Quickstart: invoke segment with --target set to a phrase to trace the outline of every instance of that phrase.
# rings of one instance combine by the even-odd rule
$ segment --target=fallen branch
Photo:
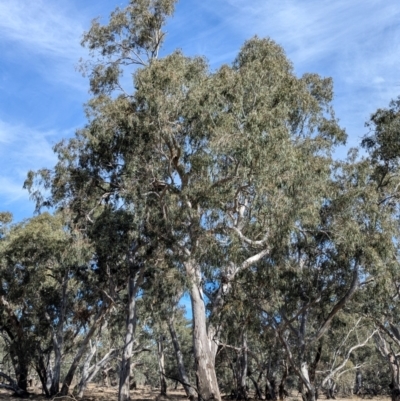
[[[0,384],[0,388],[4,388],[9,390],[14,391],[15,394],[21,397],[27,396],[28,394],[26,391],[20,388],[15,380],[14,380],[9,376],[1,372],[0,373],[0,377],[2,377],[6,379],[9,383],[10,384]]]

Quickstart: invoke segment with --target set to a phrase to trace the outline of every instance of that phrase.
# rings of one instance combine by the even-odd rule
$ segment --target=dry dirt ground
[[[158,389],[152,389],[149,387],[143,387],[131,391],[132,399],[136,401],[185,401],[187,399],[183,390],[168,390],[168,397],[160,397]],[[117,389],[104,387],[94,384],[90,384],[84,395],[82,401],[117,401]],[[37,401],[49,401],[46,397],[41,394],[41,390],[36,388],[30,388],[29,391],[31,394],[29,399]],[[12,392],[0,388],[0,401],[17,401],[18,398],[11,396]],[[56,397],[51,400],[58,401],[79,401],[71,396],[66,397]],[[362,401],[362,398],[355,396],[352,398],[337,398],[338,401]],[[390,397],[374,397],[373,401],[390,401]],[[286,401],[301,401],[300,397],[293,396],[286,399]],[[323,397],[319,400],[323,401],[326,397]],[[224,398],[228,400],[228,397]]]
[[[168,390],[168,397],[160,397],[158,389],[152,389],[149,387],[143,387],[135,390],[131,390],[131,396],[133,400],[138,401],[185,401],[187,399],[183,390]],[[111,387],[108,388],[91,383],[85,391],[82,401],[117,401],[117,387]],[[41,389],[33,387],[28,389],[30,395],[28,399],[36,401],[49,401],[49,399],[42,395]],[[17,397],[12,396],[12,391],[8,391],[0,388],[0,401],[18,401]],[[51,400],[58,401],[80,401],[71,396],[66,397],[55,397]]]

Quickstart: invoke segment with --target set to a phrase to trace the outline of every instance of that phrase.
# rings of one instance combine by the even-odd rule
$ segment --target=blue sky
[[[349,134],[348,147],[355,146],[366,132],[364,123],[377,107],[385,107],[391,99],[400,96],[400,0],[226,0],[180,0],[175,15],[168,23],[164,53],[180,47],[188,55],[200,54],[207,57],[212,68],[232,61],[245,40],[255,35],[270,37],[283,46],[297,73],[313,72],[334,78],[336,115]],[[126,2],[109,0],[0,0],[0,211],[7,210],[12,212],[17,220],[32,216],[33,205],[22,186],[28,170],[54,166],[56,160],[51,147],[61,139],[73,135],[75,130],[85,124],[82,105],[88,100],[88,83],[75,69],[80,57],[87,58],[87,51],[79,46],[83,31],[88,29],[92,18],[99,16],[105,21],[110,12],[117,6],[124,6]],[[339,154],[346,154],[344,148]]]

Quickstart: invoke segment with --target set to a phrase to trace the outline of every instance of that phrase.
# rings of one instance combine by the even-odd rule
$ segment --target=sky
[[[349,147],[357,146],[367,131],[364,124],[378,107],[386,107],[390,100],[400,95],[400,0],[181,0],[177,5],[176,12],[166,25],[167,35],[163,55],[179,47],[186,55],[201,55],[207,58],[212,69],[217,69],[222,63],[231,63],[245,40],[256,35],[273,39],[284,48],[298,75],[310,72],[333,78],[335,91],[334,108],[337,116],[348,134],[348,145],[338,152],[338,157],[344,157]],[[105,24],[111,11],[117,6],[124,7],[127,3],[119,0],[0,0],[0,211],[11,211],[17,221],[33,216],[34,205],[23,185],[27,172],[44,167],[52,168],[57,160],[51,148],[62,139],[72,137],[75,131],[86,124],[82,106],[89,99],[88,82],[76,69],[80,58],[88,59],[88,52],[79,45],[83,32],[89,29],[91,20],[97,16]]]

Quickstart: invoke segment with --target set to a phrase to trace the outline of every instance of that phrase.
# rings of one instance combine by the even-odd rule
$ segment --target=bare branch
[[[346,293],[337,303],[332,309],[327,318],[315,336],[311,341],[316,341],[320,339],[325,333],[328,329],[332,320],[336,314],[340,311],[351,298],[357,290],[358,286],[358,270],[357,265],[353,272],[353,278],[350,287]]]

